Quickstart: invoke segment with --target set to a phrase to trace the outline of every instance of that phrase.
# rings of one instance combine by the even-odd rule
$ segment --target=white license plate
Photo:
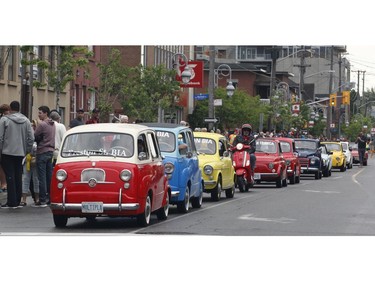
[[[81,209],[82,213],[103,213],[103,202],[82,202]]]
[[[254,173],[254,179],[256,180],[260,180],[261,178],[261,177],[260,173]]]

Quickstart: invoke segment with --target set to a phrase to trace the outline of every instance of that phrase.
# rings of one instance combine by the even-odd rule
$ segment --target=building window
[[[252,47],[241,46],[239,47],[238,56],[239,56],[238,59],[241,60],[252,60],[256,59],[257,53],[257,52],[256,48]]]
[[[10,47],[8,59],[8,80],[11,81],[15,81],[15,68],[14,70],[15,62],[15,56],[16,58],[15,52],[14,54],[15,49],[14,47]]]

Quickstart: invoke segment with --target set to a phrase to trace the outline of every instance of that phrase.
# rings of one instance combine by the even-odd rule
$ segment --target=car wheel
[[[367,160],[366,160],[364,161],[363,162],[363,166],[367,166]]]
[[[326,168],[323,173],[324,178],[325,177],[328,177],[329,175],[329,170],[330,169]]]
[[[149,194],[148,194],[146,198],[145,203],[144,211],[143,213],[138,215],[137,217],[137,221],[139,225],[144,227],[149,225],[151,216],[151,198]]]
[[[319,171],[315,173],[315,178],[316,180],[321,178],[319,177],[320,175],[320,171]]]
[[[345,172],[346,170],[346,165],[344,162],[343,164],[340,168],[341,173],[342,172]]]
[[[53,215],[53,217],[54,223],[56,227],[61,228],[66,227],[68,219],[68,217],[63,215]]]
[[[199,196],[195,197],[192,198],[192,207],[195,208],[200,208],[202,206],[203,198],[203,183],[200,188],[200,192]]]
[[[189,207],[190,201],[189,203],[190,197],[189,189],[188,185],[185,189],[185,193],[184,200],[177,203],[177,208],[180,213],[187,213],[189,209]]]
[[[161,220],[166,220],[168,216],[169,212],[170,205],[169,204],[170,200],[170,196],[169,193],[167,193],[166,198],[166,204],[159,209],[158,209],[156,214],[158,219]]]
[[[289,181],[290,184],[295,184],[296,182],[296,173],[294,169],[293,174],[290,178]]]
[[[217,184],[213,190],[212,189],[211,195],[211,199],[214,201],[219,201],[221,197],[222,188],[221,177],[219,177],[217,183]]]
[[[226,198],[233,198],[235,193],[235,187],[234,185],[229,189],[227,189],[225,190]]]

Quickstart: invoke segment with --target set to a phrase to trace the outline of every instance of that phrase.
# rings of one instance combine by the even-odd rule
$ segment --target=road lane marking
[[[249,215],[243,215],[237,218],[243,220],[247,220],[260,222],[264,222],[281,223],[285,224],[287,223],[291,223],[297,220],[283,217],[279,218],[264,218],[256,217],[252,214],[247,214]]]
[[[338,194],[342,192],[334,191],[329,191],[313,190],[301,190],[307,192],[319,193],[334,194],[332,193]]]
[[[179,215],[173,218],[168,218],[167,220],[163,221],[159,221],[159,222],[149,226],[129,232],[127,233],[132,234],[136,234],[141,231],[144,230],[152,228],[154,226],[159,226],[178,219],[188,216],[214,208],[219,207],[223,205],[228,204],[241,200],[246,199],[253,196],[253,194],[250,194],[245,196],[233,199],[230,199],[227,201],[220,203],[207,207],[201,208],[192,212],[187,212],[189,213]]]
[[[356,172],[353,176],[352,174],[352,178],[353,182],[360,186],[362,186],[356,179],[357,175],[359,175],[362,171],[363,173],[364,169],[359,170],[357,173]]]

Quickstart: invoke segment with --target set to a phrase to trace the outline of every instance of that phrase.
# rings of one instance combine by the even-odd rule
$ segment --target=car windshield
[[[336,151],[340,151],[342,150],[340,144],[336,143],[327,143],[326,145],[327,149],[329,152]]]
[[[341,143],[343,148],[343,150],[348,150],[348,144],[346,143]]]
[[[257,141],[256,142],[256,152],[276,153],[277,151],[276,147],[276,143],[272,141],[267,141],[259,140]]]
[[[202,153],[214,155],[216,152],[216,144],[215,140],[209,138],[205,138],[195,137],[194,139],[196,148],[199,153]]]
[[[176,139],[175,134],[174,134],[171,132],[158,130],[156,133],[157,133],[158,143],[159,141],[160,150],[163,152],[172,152],[176,150]]]
[[[290,144],[290,143],[282,141],[279,143],[281,144],[281,148],[282,152],[292,152],[292,148]]]
[[[317,148],[317,143],[314,141],[309,141],[295,140],[295,145],[297,150],[316,150]]]
[[[61,156],[65,158],[73,157],[92,156],[111,156],[128,158],[133,156],[134,152],[134,140],[132,135],[127,134],[123,134],[112,132],[88,132],[86,133],[79,133],[68,135],[65,139],[62,145],[61,150]]]

